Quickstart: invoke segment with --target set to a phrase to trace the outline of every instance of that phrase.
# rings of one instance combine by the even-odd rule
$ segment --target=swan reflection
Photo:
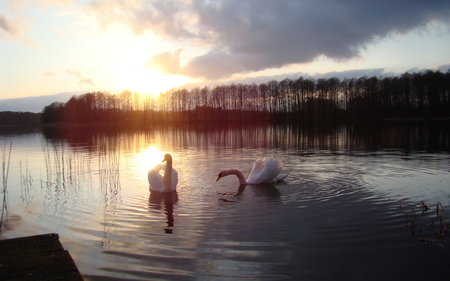
[[[175,223],[174,216],[174,206],[178,201],[178,195],[176,191],[170,192],[164,192],[166,193],[155,191],[151,191],[149,198],[149,208],[154,210],[161,211],[163,210],[166,216],[167,222],[167,227],[163,230],[167,233],[173,233],[173,228]]]
[[[276,188],[274,184],[268,183],[264,184],[240,184],[238,188],[237,192],[218,193],[219,195],[224,196],[231,197],[231,198],[240,200],[245,197],[250,197],[254,199],[259,199],[263,198],[266,202],[273,203],[273,202],[280,203],[281,201],[281,195],[280,191]],[[223,202],[235,202],[235,200],[232,200],[222,197],[218,199]]]
[[[247,186],[243,188],[246,189],[251,190],[252,193],[256,195],[261,197],[272,198],[280,198],[281,194],[279,190],[274,186],[276,185],[269,183],[264,184],[252,185],[247,185]]]

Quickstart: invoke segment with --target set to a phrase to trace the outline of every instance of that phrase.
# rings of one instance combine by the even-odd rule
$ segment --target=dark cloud
[[[404,33],[432,22],[448,22],[450,18],[450,1],[446,0],[425,1],[421,0],[349,0],[345,1],[335,0],[322,1],[310,0],[270,0],[248,1],[235,0],[211,1],[204,0],[180,1],[142,1],[123,2],[114,1],[91,2],[89,8],[106,19],[125,22],[138,33],[149,30],[168,38],[177,39],[181,38],[196,40],[208,45],[210,51],[193,59],[181,69],[181,74],[209,79],[225,77],[237,72],[255,71],[289,64],[310,62],[322,55],[335,59],[346,59],[354,57],[370,42],[394,33]]]
[[[81,84],[85,84],[91,86],[95,86],[95,85],[92,80],[92,79],[84,77],[83,76],[80,72],[75,71],[68,69],[65,72],[65,74],[75,77],[78,79],[78,83]]]
[[[244,58],[240,59],[241,54],[231,54],[223,50],[218,50],[214,49],[207,54],[197,57],[190,61],[187,65],[182,68],[181,73],[193,77],[198,77],[210,79],[216,79],[220,78],[225,77],[233,73],[238,73],[246,70],[245,66],[241,63],[244,61],[249,60],[249,58]]]

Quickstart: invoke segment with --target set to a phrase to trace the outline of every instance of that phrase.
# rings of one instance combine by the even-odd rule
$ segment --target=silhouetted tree
[[[208,122],[239,122],[243,120],[257,122],[271,119],[277,122],[299,122],[300,120],[371,119],[409,117],[450,117],[450,73],[442,73],[437,70],[411,74],[407,73],[400,76],[379,78],[380,77],[364,77],[341,80],[334,78],[316,80],[302,77],[295,80],[287,79],[280,81],[271,81],[257,85],[234,84],[191,89],[177,89],[161,94],[157,99],[126,91],[116,95],[98,92],[73,97],[64,104],[54,103],[44,108],[42,119],[46,123],[60,121],[82,123],[118,123],[143,126],[159,123]]]
[[[41,118],[42,122],[47,123],[51,123],[60,122],[63,120],[64,108],[64,103],[56,102],[55,102],[51,104],[45,107],[44,107]]]

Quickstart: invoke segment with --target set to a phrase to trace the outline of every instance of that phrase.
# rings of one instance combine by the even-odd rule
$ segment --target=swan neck
[[[168,160],[165,168],[163,180],[166,190],[170,190],[172,185],[172,162]]]
[[[245,185],[247,184],[245,179],[242,173],[238,170],[229,170],[228,172],[227,170],[227,175],[236,175],[238,177],[240,185]]]

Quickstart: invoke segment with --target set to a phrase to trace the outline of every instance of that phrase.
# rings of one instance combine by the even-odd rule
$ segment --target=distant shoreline
[[[42,113],[23,112],[1,111],[0,114],[0,128],[23,127],[34,127],[39,128],[42,124],[41,119]]]

